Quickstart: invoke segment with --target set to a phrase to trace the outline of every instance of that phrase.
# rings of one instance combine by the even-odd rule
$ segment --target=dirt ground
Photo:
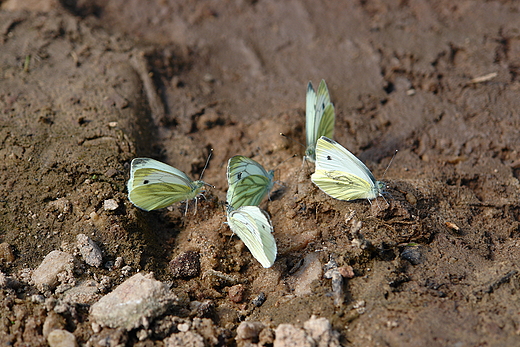
[[[121,256],[130,274],[152,272],[182,299],[180,306],[157,319],[145,337],[136,330],[103,329],[95,332],[89,318],[89,302],[75,302],[58,314],[80,345],[97,345],[93,336],[110,336],[121,345],[162,346],[165,335],[160,323],[173,318],[209,317],[215,326],[215,345],[233,345],[240,321],[259,321],[272,328],[286,322],[299,326],[313,315],[327,318],[340,336],[343,346],[520,346],[520,113],[520,4],[515,1],[313,1],[309,0],[267,1],[87,0],[82,1],[0,2],[0,271],[11,280],[0,287],[0,343],[16,346],[47,346],[44,323],[53,312],[34,298],[61,300],[64,294],[59,289],[40,290],[30,282],[30,274],[52,250],[66,250],[77,258],[72,286],[87,280],[105,284],[99,295],[108,293],[128,277],[108,266]],[[335,200],[322,193],[309,179],[313,166],[301,163],[305,138],[305,91],[309,80],[316,84],[326,79],[336,111],[335,139],[362,159],[375,175],[389,186],[383,200],[346,202]],[[249,156],[276,172],[277,183],[269,199],[260,206],[271,215],[279,255],[273,267],[264,270],[225,223],[226,160],[237,154]],[[185,204],[149,213],[137,209],[127,199],[125,186],[132,157],[152,157],[172,165],[194,178],[198,178],[211,149],[215,149],[203,180],[216,186],[184,216]],[[97,268],[83,263],[74,246],[78,233],[86,234],[102,248],[104,265]],[[189,250],[200,254],[200,272],[192,278],[174,276],[168,262]],[[331,279],[325,278],[323,268],[332,258],[341,269],[354,271],[343,282],[341,299],[335,302]],[[239,299],[229,292],[238,285],[245,291]],[[104,201],[114,199],[118,208],[105,209]],[[266,299],[262,306],[251,303],[263,293]],[[206,302],[205,309],[193,309],[192,302]]]

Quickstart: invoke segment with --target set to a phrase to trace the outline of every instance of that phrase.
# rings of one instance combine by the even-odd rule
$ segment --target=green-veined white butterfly
[[[273,230],[269,217],[266,212],[255,206],[243,206],[236,209],[229,205],[227,207],[227,222],[233,232],[238,235],[253,255],[260,263],[264,268],[268,268],[272,266],[276,258],[277,248],[275,240],[272,234]]]
[[[324,80],[321,80],[316,94],[311,82],[308,83],[306,99],[306,152],[304,158],[312,162],[315,162],[316,155],[315,151],[317,140],[322,136],[332,138],[334,133],[335,113],[334,107],[330,100],[329,92],[326,84]]]
[[[339,200],[374,199],[381,195],[386,185],[380,181],[376,181],[373,175],[370,171],[362,162],[346,149],[337,142],[326,137],[322,136],[317,142],[316,151],[316,170],[311,176],[311,180],[323,191],[330,196]]]
[[[129,200],[136,206],[147,211],[166,207],[176,202],[190,200],[197,197],[201,192],[203,186],[208,184],[200,180],[194,181],[181,171],[166,164],[156,160],[148,158],[134,158],[131,163],[130,178],[127,184]]]
[[[227,169],[227,178],[229,187],[227,193],[227,203],[236,209],[242,206],[258,206],[263,199],[273,187],[274,183],[274,170],[268,172],[258,163],[254,160],[244,156],[237,155],[229,159]]]

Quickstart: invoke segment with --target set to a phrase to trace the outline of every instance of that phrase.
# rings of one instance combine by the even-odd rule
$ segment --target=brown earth
[[[41,328],[49,312],[30,298],[39,293],[26,276],[51,250],[69,250],[80,232],[88,235],[101,247],[106,262],[121,257],[135,271],[154,272],[157,279],[171,282],[173,292],[190,300],[211,300],[210,316],[218,328],[221,344],[232,344],[240,320],[257,320],[275,328],[280,323],[300,324],[313,315],[328,318],[347,346],[520,346],[519,260],[520,256],[520,95],[520,3],[513,1],[163,1],[115,1],[41,2],[40,11],[21,12],[23,4],[8,0],[1,4],[0,27],[0,270],[18,281],[16,286],[4,286],[0,293],[0,340],[15,346],[47,345]],[[325,78],[336,108],[336,140],[354,153],[388,186],[388,195],[375,201],[340,202],[325,195],[308,179],[312,168],[298,159],[285,160],[295,153],[303,155],[305,92],[309,79],[316,85]],[[271,215],[279,253],[273,268],[263,269],[225,224],[226,160],[237,153],[252,157],[269,169],[276,167],[276,184],[270,200],[260,205]],[[198,179],[210,149],[215,149],[203,180],[216,186],[185,215],[183,203],[154,213],[138,210],[127,199],[125,186],[132,157],[149,156],[170,164]],[[344,283],[344,302],[335,306],[330,280],[318,273],[305,282],[303,259],[325,265],[332,257],[340,267],[352,266],[355,276]],[[167,266],[170,260],[190,249],[200,253],[202,273],[191,279],[174,279]],[[62,314],[81,345],[94,335],[88,316],[88,305],[78,305],[73,313]],[[76,269],[76,280],[108,278],[110,290],[124,280],[117,271],[83,265]],[[245,287],[244,302],[234,302],[226,293],[239,282]],[[137,343],[136,333],[105,329],[107,334],[124,334],[127,344]],[[235,280],[215,281],[205,274],[214,269]],[[162,345],[159,332],[138,345]],[[103,209],[103,202],[114,198],[120,206],[114,211]],[[268,299],[259,308],[250,303],[263,291]],[[189,309],[167,314],[191,317]],[[400,151],[382,177],[395,150]],[[59,299],[60,292],[41,293]]]

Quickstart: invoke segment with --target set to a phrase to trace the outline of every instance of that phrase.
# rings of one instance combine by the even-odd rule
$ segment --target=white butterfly
[[[129,200],[136,206],[147,211],[166,207],[176,202],[190,200],[201,194],[203,185],[209,185],[201,180],[194,181],[181,171],[171,166],[153,159],[147,158],[134,158],[131,163],[130,178],[127,184]]]
[[[230,205],[227,206],[227,222],[233,232],[238,235],[251,252],[255,259],[257,259],[264,268],[268,268],[272,266],[276,258],[277,248],[275,240],[272,234],[273,229],[268,214],[256,206],[243,206],[235,209]]]
[[[227,178],[229,187],[227,193],[227,203],[236,208],[243,206],[258,206],[263,199],[273,187],[274,170],[268,172],[258,163],[253,159],[243,156],[238,155],[229,159],[227,169]]]
[[[339,200],[374,199],[381,195],[386,186],[383,182],[375,180],[374,176],[364,164],[350,152],[338,143],[326,137],[322,136],[317,142],[316,149],[316,171],[311,176],[311,180],[323,191],[330,196]]]
[[[315,150],[317,139],[322,136],[332,138],[334,133],[335,113],[334,107],[330,100],[329,92],[326,84],[324,80],[322,80],[319,85],[317,94],[310,81],[308,84],[306,99],[306,152],[304,158],[314,163],[316,156]]]

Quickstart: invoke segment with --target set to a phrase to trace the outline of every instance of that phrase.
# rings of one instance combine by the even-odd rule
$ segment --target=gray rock
[[[73,256],[67,253],[56,250],[49,253],[44,259],[37,269],[34,270],[32,274],[32,281],[39,290],[43,291],[49,288],[55,288],[60,281],[62,282],[73,277]]]
[[[280,324],[276,329],[275,333],[276,337],[273,344],[274,347],[288,347],[292,346],[313,347],[340,347],[341,345],[339,341],[339,333],[333,330],[329,322],[326,318],[317,318],[313,315],[309,320],[304,323],[304,327],[303,329],[296,327],[291,324]]]
[[[94,241],[84,234],[77,234],[77,246],[81,254],[83,259],[88,265],[97,267],[101,266],[102,262],[102,252],[101,250]]]
[[[315,347],[315,344],[312,338],[306,334],[304,330],[296,327],[291,324],[281,324],[276,328],[275,333],[276,337],[273,346],[276,347],[291,347],[295,346],[302,347]]]
[[[50,347],[77,347],[77,343],[74,335],[66,330],[58,329],[50,332],[47,338],[47,342],[48,342]]]
[[[84,281],[73,287],[65,291],[63,294],[62,300],[69,303],[76,304],[90,304],[94,302],[99,298],[100,294],[98,287],[96,282],[92,281]]]
[[[294,294],[297,296],[303,296],[308,295],[312,293],[312,287],[311,283],[315,280],[320,280],[322,276],[322,266],[317,254],[315,253],[310,253],[305,256],[303,264],[299,270],[294,274]]]
[[[167,285],[153,278],[153,274],[143,275],[138,273],[127,280],[120,285],[112,292],[103,297],[91,307],[90,318],[103,326],[107,326],[113,328],[122,328],[128,330],[138,328],[142,326],[148,328],[151,320],[165,312],[171,304],[172,304],[178,299],[174,294],[170,292]]]
[[[341,346],[339,340],[339,333],[333,330],[329,321],[325,318],[317,318],[313,315],[309,320],[304,323],[304,328],[306,332],[315,342],[317,347],[337,347]]]
[[[48,338],[51,332],[55,330],[60,330],[64,329],[66,323],[64,318],[58,314],[53,311],[50,311],[47,316],[44,322],[42,329],[42,333],[45,338]]]
[[[242,345],[247,342],[252,343],[258,340],[260,333],[265,326],[260,322],[253,322],[249,321],[245,322],[241,322],[237,329],[237,333],[236,337],[237,345]]]
[[[195,332],[188,331],[186,332],[181,332],[173,334],[169,337],[164,340],[165,347],[203,347],[205,346],[203,337]]]

